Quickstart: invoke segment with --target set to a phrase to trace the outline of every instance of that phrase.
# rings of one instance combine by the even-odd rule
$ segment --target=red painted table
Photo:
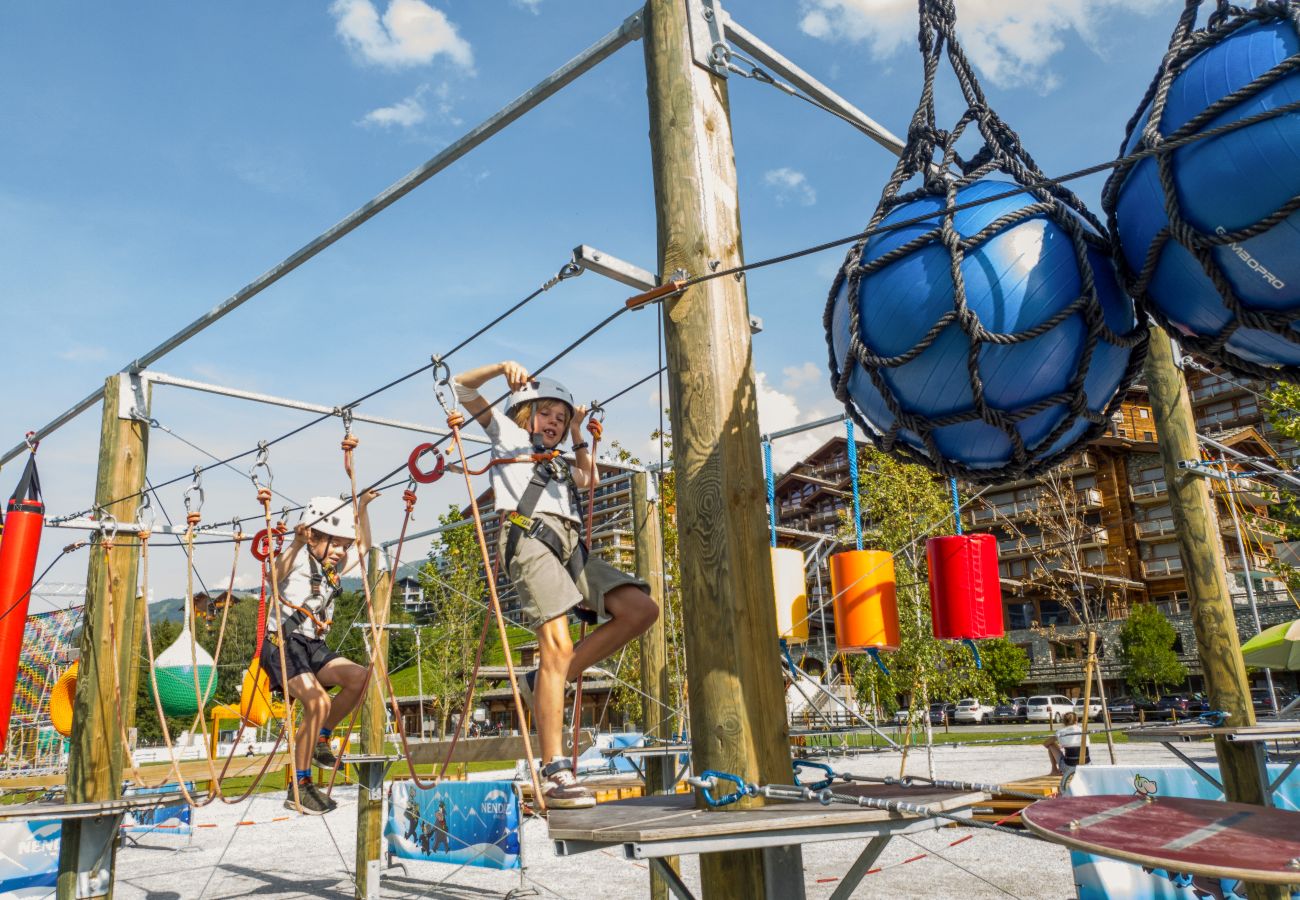
[[[1168,871],[1273,884],[1300,883],[1300,813],[1246,804],[1177,797],[1149,800],[1129,794],[1049,798],[1031,805],[1021,813],[1024,825],[1039,836],[1074,849]]]

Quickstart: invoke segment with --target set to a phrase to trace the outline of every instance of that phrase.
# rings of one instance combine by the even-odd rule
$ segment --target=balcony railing
[[[1259,571],[1268,569],[1271,563],[1271,559],[1264,555],[1256,553],[1250,553],[1246,555],[1252,571]],[[1235,571],[1244,571],[1241,554],[1226,554],[1226,561],[1229,569]]]
[[[1183,564],[1180,557],[1173,557],[1147,560],[1142,561],[1142,570],[1145,578],[1158,578],[1175,576],[1183,572]]]
[[[1137,536],[1139,540],[1157,540],[1175,535],[1177,530],[1174,521],[1170,518],[1138,522],[1135,526]]]
[[[1166,498],[1168,493],[1167,486],[1164,480],[1159,480],[1130,485],[1130,495],[1133,501],[1139,503],[1145,503]]]

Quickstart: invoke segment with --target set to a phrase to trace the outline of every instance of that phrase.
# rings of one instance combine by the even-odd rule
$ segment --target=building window
[[[1032,628],[1033,612],[1033,604],[1029,602],[1009,603],[1006,608],[1009,627],[1014,630]]]

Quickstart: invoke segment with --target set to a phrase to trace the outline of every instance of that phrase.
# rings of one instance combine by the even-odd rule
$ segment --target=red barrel
[[[990,534],[971,534],[930,538],[926,547],[929,572],[933,634],[937,639],[958,640],[977,640],[1003,636],[1005,632],[998,565],[996,537]]]
[[[5,745],[26,623],[28,606],[43,523],[44,508],[40,496],[40,487],[33,453],[29,458],[27,465],[9,502],[5,519],[3,540],[0,544],[0,748]]]

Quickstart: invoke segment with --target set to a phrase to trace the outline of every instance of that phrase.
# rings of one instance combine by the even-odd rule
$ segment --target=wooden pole
[[[382,846],[384,800],[371,800],[363,785],[358,790],[355,877],[355,897],[359,900],[369,900],[370,870],[380,864]],[[392,580],[392,572],[380,566],[380,549],[371,547],[368,558],[367,577],[369,581],[375,624],[379,630],[379,647],[374,650],[375,659],[386,660],[388,648],[388,630],[383,627],[389,623]],[[385,754],[384,744],[386,712],[379,682],[373,669],[361,709],[360,753],[370,755]],[[370,642],[370,629],[365,628],[365,639]]]
[[[1243,726],[1256,722],[1226,577],[1225,559],[1207,482],[1177,464],[1183,460],[1199,460],[1201,456],[1186,381],[1175,361],[1172,344],[1166,332],[1152,324],[1146,374],[1173,518],[1175,522],[1190,601],[1192,618],[1205,685],[1213,708],[1229,714],[1229,724]],[[1267,775],[1259,745],[1231,743],[1217,736],[1214,743],[1226,796],[1229,801],[1264,804]],[[1287,897],[1284,888],[1248,884],[1251,900]]]
[[[1092,677],[1096,659],[1095,653],[1097,636],[1096,631],[1090,627],[1088,631],[1087,654],[1085,664],[1083,703],[1083,709],[1081,725],[1081,738],[1079,760],[1080,765],[1086,764],[1088,760],[1088,728],[1091,693]]]
[[[782,783],[790,778],[790,755],[778,652],[773,581],[764,509],[765,497],[745,282],[728,276],[697,285],[664,302],[666,340],[693,760],[696,771],[711,769],[732,773],[747,781]],[[743,262],[735,167],[725,79],[693,62],[686,0],[649,0],[646,5],[645,49],[660,270],[665,279],[678,269],[697,275]],[[701,879],[706,897],[761,898],[787,877],[802,895],[802,861],[797,848],[775,852],[745,851],[701,855]],[[726,809],[756,804],[756,797]]]
[[[662,740],[670,737],[674,730],[671,708],[672,693],[667,660],[666,598],[663,565],[663,546],[659,500],[651,495],[649,472],[635,472],[632,477],[631,496],[636,559],[635,570],[637,577],[649,584],[651,596],[660,610],[659,620],[640,637],[640,673],[643,734]],[[674,767],[669,759],[647,758],[644,763],[646,794],[664,793]],[[655,870],[650,871],[650,895],[653,900],[667,900],[668,885]],[[672,856],[664,861],[675,870],[680,871],[678,859]]]
[[[138,542],[134,536],[120,534],[108,560],[97,539],[90,550],[83,632],[80,641],[80,667],[74,706],[66,790],[68,803],[104,801],[120,798],[125,753],[118,719],[126,698],[116,696],[112,666],[117,666],[117,680],[123,692],[135,683],[136,653],[126,645],[135,631]],[[133,523],[144,483],[147,457],[149,388],[147,382],[142,385],[145,419],[120,418],[121,384],[130,377],[119,373],[105,381],[95,504],[122,523]],[[66,820],[62,826],[57,893],[59,900],[73,900],[77,895],[78,862],[87,825],[86,820]],[[108,869],[107,889],[94,896],[111,896],[116,838],[115,834],[105,848],[86,846],[85,851],[93,856],[102,853]],[[114,661],[111,651],[110,621],[118,638],[120,658]]]

